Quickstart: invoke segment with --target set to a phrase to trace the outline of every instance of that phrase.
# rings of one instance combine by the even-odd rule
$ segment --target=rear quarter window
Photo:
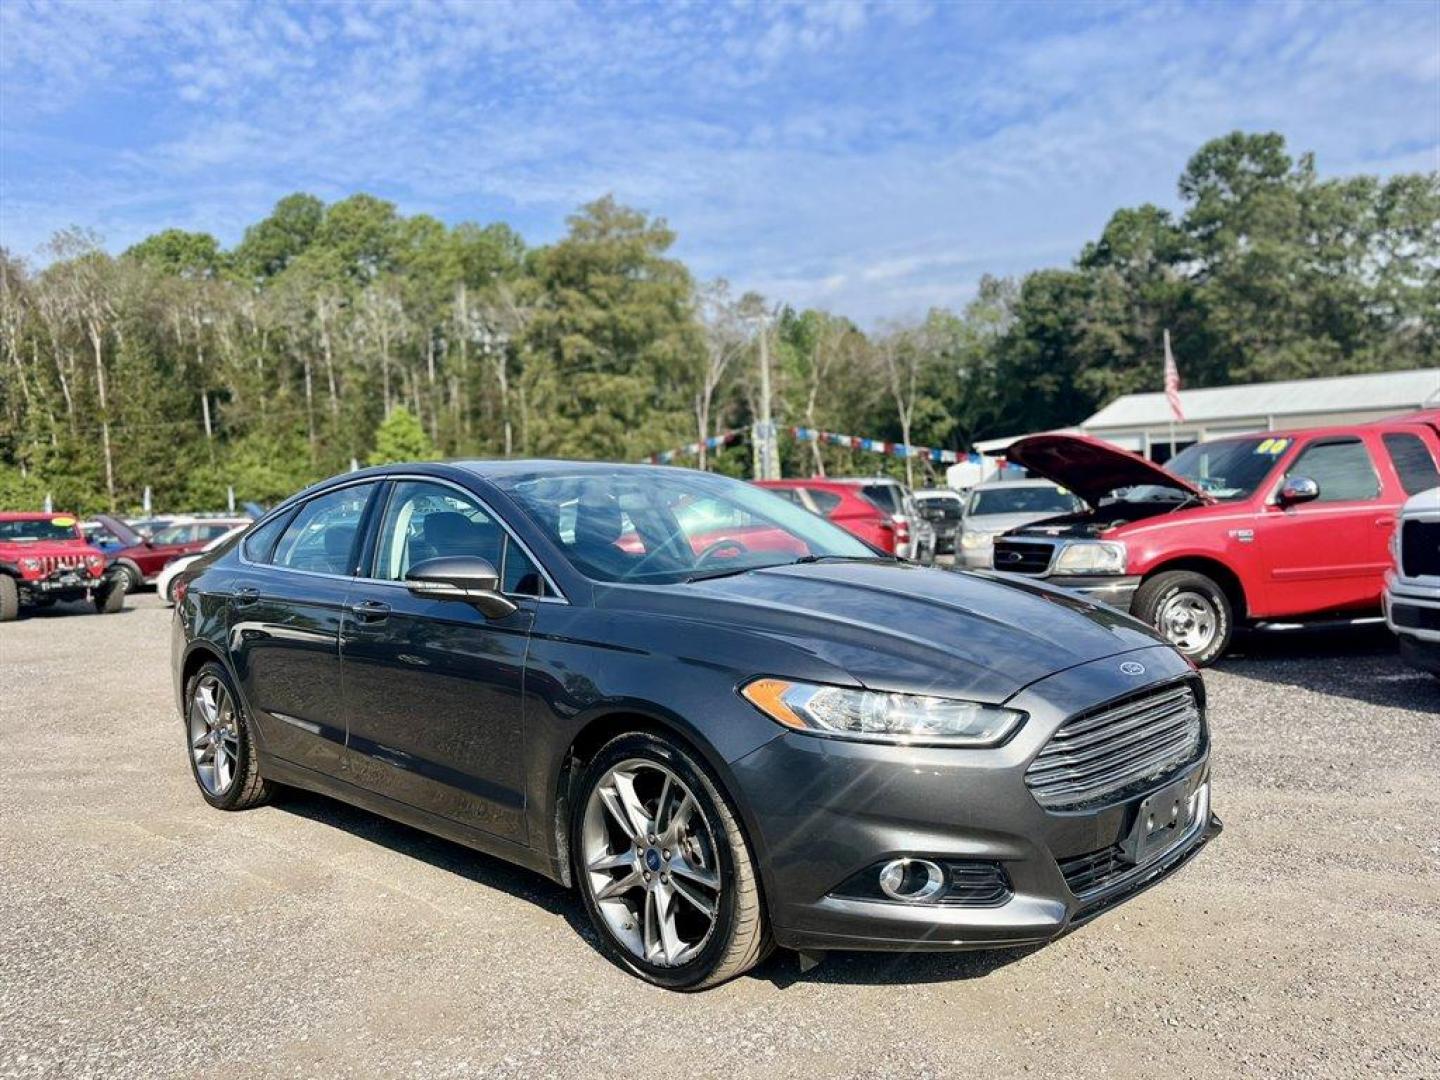
[[[292,511],[277,516],[249,533],[243,542],[243,552],[246,559],[251,562],[263,564],[270,561],[276,542],[293,515]]]
[[[807,489],[812,501],[819,512],[828,517],[842,502],[841,496],[833,492],[819,489]]]
[[[1406,495],[1414,495],[1440,485],[1440,475],[1430,450],[1418,435],[1408,432],[1392,432],[1382,435],[1382,440]]]

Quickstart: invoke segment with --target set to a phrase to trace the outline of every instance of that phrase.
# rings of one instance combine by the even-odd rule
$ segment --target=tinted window
[[[250,532],[243,542],[243,550],[246,560],[257,563],[267,563],[278,539],[292,515],[294,511],[283,513]]]
[[[1318,503],[1374,499],[1380,493],[1380,484],[1366,449],[1358,439],[1348,439],[1309,444],[1287,472],[1287,476],[1306,477],[1315,481],[1319,487]]]
[[[887,513],[896,514],[903,512],[900,494],[897,486],[885,484],[869,484],[863,486],[861,490],[863,496],[874,505]]]
[[[398,482],[390,498],[381,527],[375,577],[387,580],[402,580],[413,565],[433,558],[462,555],[484,558],[494,566],[502,581],[502,592],[523,595],[544,595],[542,578],[524,551],[510,540],[504,529],[473,497],[446,485],[420,481]]]
[[[291,520],[277,544],[272,561],[274,565],[312,572],[348,576],[353,573],[355,543],[363,511],[374,484],[362,484],[336,490],[312,499],[303,505]]]
[[[1382,439],[1406,494],[1413,495],[1440,485],[1440,474],[1428,448],[1420,437],[1412,433],[1399,432],[1383,434]]]
[[[807,489],[811,499],[817,511],[826,516],[830,515],[842,502],[841,496],[833,492],[816,489]]]

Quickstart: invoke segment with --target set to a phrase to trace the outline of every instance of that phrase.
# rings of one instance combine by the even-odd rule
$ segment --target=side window
[[[355,547],[360,523],[366,504],[374,488],[374,484],[362,484],[336,490],[312,499],[299,509],[280,538],[271,561],[274,565],[318,573],[349,576],[353,573]]]
[[[1302,476],[1314,480],[1319,486],[1318,502],[1336,502],[1374,499],[1380,494],[1380,483],[1368,453],[1360,439],[1351,438],[1312,443],[1305,448],[1287,471],[1287,476]]]
[[[829,517],[842,501],[841,496],[830,491],[815,489],[807,489],[818,512],[825,516]]]
[[[1406,432],[1393,432],[1382,435],[1382,439],[1406,495],[1413,495],[1440,485],[1440,475],[1429,449],[1418,435]]]
[[[268,563],[275,546],[276,542],[293,515],[293,511],[283,513],[256,529],[251,530],[243,542],[243,552],[246,559],[255,563]]]
[[[499,571],[503,565],[505,532],[475,501],[456,489],[444,485],[420,481],[402,481],[395,485],[381,527],[375,577],[386,580],[402,580],[411,567],[428,559],[461,555],[477,556],[487,560]]]

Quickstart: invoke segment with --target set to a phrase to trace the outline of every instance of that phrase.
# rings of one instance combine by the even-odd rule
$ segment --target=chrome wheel
[[[709,940],[717,924],[722,888],[715,838],[710,825],[689,788],[672,770],[657,762],[636,758],[622,761],[604,773],[589,795],[583,820],[580,851],[585,885],[612,935],[634,956],[656,966],[676,967],[696,958]]]
[[[1220,629],[1220,615],[1214,602],[1202,593],[1187,590],[1178,592],[1164,601],[1157,613],[1157,627],[1171,643],[1187,654],[1200,654],[1210,647]]]
[[[188,727],[192,757],[200,784],[211,796],[220,796],[226,793],[234,782],[239,762],[239,739],[238,716],[229,692],[221,681],[213,675],[204,675],[196,684],[188,709]]]

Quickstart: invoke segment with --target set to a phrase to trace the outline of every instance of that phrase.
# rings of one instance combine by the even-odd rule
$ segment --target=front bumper
[[[1103,603],[1127,612],[1142,579],[1139,575],[1073,576],[1056,575],[1042,579],[1048,583],[1080,594],[1091,600]]]
[[[1402,659],[1414,667],[1440,675],[1440,599],[1435,590],[1410,585],[1392,576],[1383,595],[1383,606],[1386,623],[1398,639]]]
[[[1138,688],[1116,682],[1117,659],[1109,658],[1053,675],[1017,695],[1010,704],[1030,713],[1027,722],[1006,746],[980,751],[863,744],[787,732],[732,765],[744,800],[764,841],[764,878],[776,941],[785,947],[814,950],[941,950],[1003,947],[1049,941],[1166,878],[1188,862],[1222,827],[1210,808],[1208,742],[1199,757],[1154,784],[1115,803],[1078,811],[1046,811],[1023,783],[1026,766],[1067,717]],[[999,866],[1010,886],[1007,899],[988,906],[931,903],[917,904],[849,896],[845,884],[885,861],[903,856]],[[1075,863],[1118,847],[1132,830],[1142,799],[1171,785],[1183,794],[1190,816],[1174,845],[1072,891]],[[1160,683],[1193,675],[1174,651],[1161,647],[1135,653]]]
[[[109,588],[113,578],[108,572],[100,577],[94,577],[86,573],[55,573],[43,579],[23,579],[20,583],[21,588],[34,597],[59,600],[84,598],[96,591]]]

